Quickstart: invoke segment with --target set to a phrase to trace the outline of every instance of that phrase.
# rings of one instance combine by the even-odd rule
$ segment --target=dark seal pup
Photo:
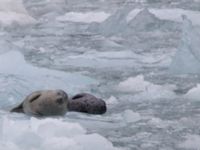
[[[59,115],[63,115],[67,112],[68,100],[68,96],[64,91],[60,90],[44,90],[42,91],[38,91],[34,92],[27,96],[23,102],[18,106],[12,109],[11,112],[19,112],[24,113],[28,115],[41,116],[50,116]]]
[[[69,99],[68,108],[69,111],[84,112],[84,113],[95,114],[102,114],[106,112],[107,108],[106,109],[106,104],[103,100],[92,95],[87,93],[82,93],[78,94]]]

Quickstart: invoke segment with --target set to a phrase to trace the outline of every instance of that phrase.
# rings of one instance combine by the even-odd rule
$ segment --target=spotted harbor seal
[[[49,116],[60,115],[64,115],[67,111],[68,100],[68,96],[64,91],[60,90],[45,90],[41,91],[38,91],[34,92],[27,96],[23,102],[19,105],[11,110],[11,112],[19,112],[24,113],[28,115],[43,116]]]
[[[82,93],[78,94],[69,99],[68,107],[69,111],[84,112],[84,113],[95,114],[102,114],[106,112],[107,108],[106,109],[106,104],[103,100],[92,95],[87,93]]]

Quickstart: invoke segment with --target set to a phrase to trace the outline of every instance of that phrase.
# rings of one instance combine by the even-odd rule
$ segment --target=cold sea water
[[[0,0],[0,150],[132,150],[200,150],[200,46],[200,1],[196,0],[95,0]],[[39,89],[64,89],[70,96],[82,92],[88,92],[100,97],[106,101],[108,109],[104,115],[91,115],[73,112],[69,112],[63,117],[37,118],[15,113],[9,113],[10,109],[21,102],[27,94]]]

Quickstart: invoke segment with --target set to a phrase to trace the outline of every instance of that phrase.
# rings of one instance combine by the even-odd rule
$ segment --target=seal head
[[[95,114],[103,114],[105,113],[107,109],[106,104],[103,100],[92,95],[87,93],[81,93],[79,94],[78,94],[69,99],[68,107],[69,111],[84,112],[84,113]]]

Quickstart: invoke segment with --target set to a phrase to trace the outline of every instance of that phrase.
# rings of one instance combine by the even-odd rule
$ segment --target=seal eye
[[[61,98],[60,98],[56,100],[56,103],[60,104],[60,105],[64,103],[63,99]]]

